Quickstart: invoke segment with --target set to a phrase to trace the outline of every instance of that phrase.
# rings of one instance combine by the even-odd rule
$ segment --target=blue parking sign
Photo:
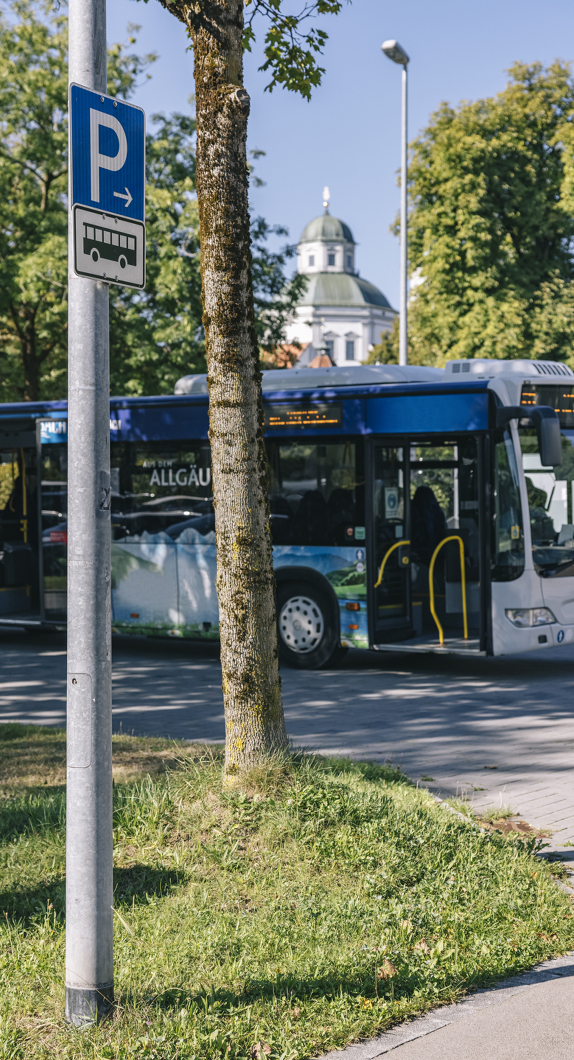
[[[70,87],[70,126],[72,206],[79,205],[133,220],[145,221],[145,114],[141,108],[93,91],[73,83]]]

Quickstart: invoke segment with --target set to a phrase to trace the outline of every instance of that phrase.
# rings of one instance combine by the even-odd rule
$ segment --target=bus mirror
[[[558,466],[562,460],[561,434],[559,418],[555,410],[547,406],[508,406],[496,408],[496,428],[505,428],[512,419],[517,419],[522,426],[531,425],[535,427],[537,433],[539,453],[542,465],[548,467]]]
[[[562,458],[561,429],[558,416],[554,409],[546,406],[536,406],[530,410],[530,419],[537,432],[539,451],[542,465],[548,467],[555,467],[561,464]]]

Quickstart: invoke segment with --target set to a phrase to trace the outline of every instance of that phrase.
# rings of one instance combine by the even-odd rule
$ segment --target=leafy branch
[[[255,17],[262,13],[270,23],[265,40],[265,62],[259,69],[263,72],[272,71],[272,79],[265,90],[271,92],[276,85],[281,85],[309,100],[312,88],[319,85],[325,70],[317,64],[316,55],[321,53],[329,35],[323,30],[314,27],[303,33],[300,26],[309,19],[324,14],[338,14],[343,6],[341,0],[316,0],[312,3],[306,3],[297,15],[285,14],[281,7],[281,0],[255,0],[253,9],[246,23],[244,33],[244,48],[250,51],[255,35],[253,25]],[[253,0],[247,0],[247,7]]]

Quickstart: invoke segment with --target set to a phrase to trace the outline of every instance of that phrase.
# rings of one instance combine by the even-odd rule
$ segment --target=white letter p
[[[126,161],[128,150],[125,132],[120,122],[113,116],[90,109],[90,146],[91,168],[91,200],[98,203],[100,199],[99,179],[100,169],[106,169],[110,171],[119,171]],[[111,128],[115,133],[118,139],[118,151],[116,156],[102,155],[99,150],[99,126]]]

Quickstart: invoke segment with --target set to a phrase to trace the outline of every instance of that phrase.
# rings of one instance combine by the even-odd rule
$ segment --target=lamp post
[[[383,52],[390,59],[403,67],[402,78],[402,126],[401,149],[401,210],[400,233],[400,307],[399,330],[399,365],[407,365],[408,361],[407,300],[407,269],[408,265],[407,242],[407,66],[409,62],[409,56],[396,40],[386,40],[381,47]]]

